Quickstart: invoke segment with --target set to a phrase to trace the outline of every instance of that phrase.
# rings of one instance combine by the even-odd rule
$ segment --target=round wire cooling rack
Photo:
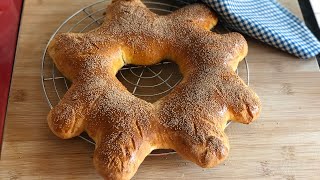
[[[52,109],[60,100],[69,88],[71,84],[56,68],[52,60],[47,52],[48,45],[57,33],[70,32],[80,33],[89,31],[101,25],[104,17],[107,4],[111,2],[111,0],[100,0],[81,9],[66,19],[53,34],[45,48],[42,58],[41,71],[41,80],[45,97],[50,108]],[[153,102],[166,95],[182,80],[182,76],[177,65],[169,61],[165,60],[157,64],[150,66],[145,66],[127,65],[121,68],[117,74],[117,77],[128,90],[134,95],[149,102]],[[144,3],[150,10],[158,14],[163,15],[167,14],[185,5],[190,4],[179,0],[173,1],[168,0],[160,2],[145,0]],[[239,76],[246,80],[247,85],[249,85],[249,67],[247,59],[245,57],[244,63],[240,63],[236,71]],[[163,150],[154,150],[149,156],[155,156],[173,154],[176,152],[172,150]],[[220,23],[212,30],[219,33],[229,32],[229,30]],[[78,137],[92,144],[96,144],[85,132]],[[230,120],[227,124],[227,126],[230,124]]]

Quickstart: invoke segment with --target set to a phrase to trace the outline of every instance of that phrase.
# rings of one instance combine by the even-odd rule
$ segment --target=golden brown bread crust
[[[217,22],[217,16],[202,4],[189,5],[166,16],[159,16],[149,11],[140,0],[117,0],[108,6],[106,17],[102,26],[87,33],[80,34],[70,33],[59,34],[51,42],[49,46],[49,53],[59,70],[74,83],[57,106],[50,111],[48,117],[48,125],[56,135],[64,139],[77,136],[85,130],[96,143],[96,148],[94,154],[94,164],[101,175],[106,179],[129,179],[133,176],[144,159],[152,150],[162,148],[173,149],[185,158],[190,160],[203,167],[213,167],[225,159],[229,150],[229,145],[227,137],[224,132],[226,122],[231,119],[243,123],[249,123],[258,117],[260,110],[260,104],[258,96],[238,77],[234,71],[240,62],[247,54],[247,44],[244,38],[238,33],[218,34],[209,31]],[[118,70],[126,64],[150,65],[158,62],[163,59],[170,59],[178,64],[184,77],[183,81],[168,95],[152,104],[135,97],[119,82],[115,76]]]

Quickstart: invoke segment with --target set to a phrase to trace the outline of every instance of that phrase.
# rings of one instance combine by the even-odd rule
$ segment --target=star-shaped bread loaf
[[[258,97],[238,76],[235,72],[239,62],[247,55],[247,42],[239,33],[217,34],[209,30],[217,24],[217,16],[203,4],[195,4],[186,6],[168,15],[158,15],[152,12],[139,0],[114,0],[107,8],[104,23],[98,28],[86,33],[63,33],[56,36],[49,45],[49,53],[58,69],[71,81],[72,85],[57,106],[52,109],[48,116],[48,123],[51,130],[58,136],[64,139],[76,137],[85,130],[96,143],[93,160],[97,170],[105,179],[112,180],[129,179],[133,177],[139,166],[148,154],[155,149],[173,149],[181,156],[203,167],[212,167],[220,163],[227,157],[229,150],[228,138],[224,132],[228,119],[247,124],[256,119],[260,111],[260,102]],[[116,77],[118,70],[126,64],[143,65],[152,65],[165,59],[169,59],[177,64],[183,76],[183,80],[166,96],[153,103],[147,102],[131,94]]]

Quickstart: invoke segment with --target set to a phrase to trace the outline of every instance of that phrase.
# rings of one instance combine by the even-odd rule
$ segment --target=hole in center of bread
[[[149,66],[145,66],[127,65],[118,71],[117,76],[118,80],[134,95],[144,100],[152,103],[163,97],[169,93],[175,86],[179,84],[183,77],[179,69],[178,65],[173,62],[165,60],[157,64]]]

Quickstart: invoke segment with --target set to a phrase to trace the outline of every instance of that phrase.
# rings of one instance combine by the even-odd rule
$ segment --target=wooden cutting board
[[[319,179],[320,173],[320,110],[320,74],[316,59],[301,60],[247,37],[249,44],[250,84],[260,97],[263,105],[261,117],[255,122],[249,125],[245,125],[234,123],[229,126],[226,131],[230,139],[231,149],[228,159],[216,168],[208,169],[203,169],[188,161],[182,159],[177,155],[172,155],[161,157],[147,157],[139,169],[134,179],[285,179],[289,180],[300,179]],[[40,81],[40,66],[42,53],[49,38],[60,23],[80,8],[95,1],[93,0],[72,1],[68,0],[34,0],[25,2],[15,64],[4,135],[4,141],[0,166],[0,179],[99,179],[92,164],[92,155],[94,147],[80,139],[62,140],[54,136],[47,127],[46,118],[49,108],[44,98]],[[301,14],[296,0],[280,0],[284,5],[301,18]]]

